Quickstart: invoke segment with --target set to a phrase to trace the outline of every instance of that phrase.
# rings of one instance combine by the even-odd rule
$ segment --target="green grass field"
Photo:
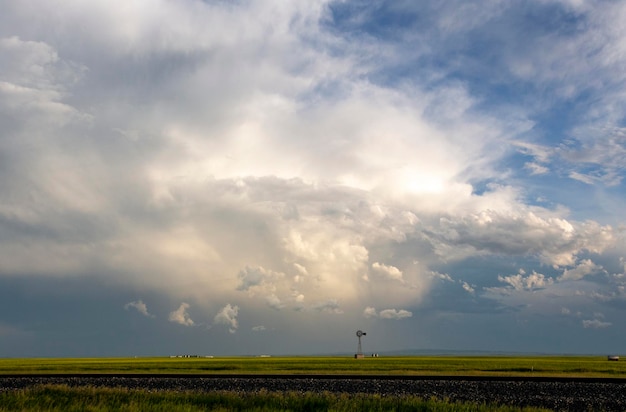
[[[463,412],[539,412],[546,409],[454,402],[444,400],[424,399],[414,396],[351,395],[326,393],[279,393],[265,392],[249,394],[226,392],[176,392],[172,391],[154,392],[116,388],[96,388],[90,387],[72,388],[64,386],[40,386],[18,391],[0,392],[0,412],[9,411],[33,412],[112,411],[138,412],[161,411],[173,412],[178,411],[190,412],[199,411],[262,411],[266,412],[279,411],[332,411],[337,412],[368,411],[372,412],[381,411]]]
[[[562,357],[542,356],[538,357],[476,356],[454,357],[450,356],[428,357],[415,357],[390,357],[368,358],[357,360],[350,357],[276,357],[262,358],[250,357],[216,358],[111,358],[67,359],[62,358],[48,359],[0,359],[0,374],[22,374],[97,373],[112,374],[121,373],[144,374],[152,373],[161,374],[293,374],[420,375],[499,376],[548,376],[597,377],[626,378],[626,361],[607,361],[606,357],[593,357],[571,356]]]
[[[350,357],[280,357],[262,358],[248,357],[226,358],[102,358],[80,359],[0,359],[0,374],[62,374],[66,373],[141,374],[153,373],[172,374],[292,374],[419,375],[597,377],[626,378],[626,361],[610,362],[604,357],[581,357],[577,356],[559,357],[545,356],[541,357],[469,356],[461,357],[441,356],[437,357],[381,357],[356,360]],[[540,409],[508,407],[467,403],[455,403],[444,400],[426,399],[410,396],[355,395],[351,396],[327,393],[262,393],[248,394],[221,392],[200,393],[166,391],[155,393],[143,390],[131,390],[120,388],[73,388],[49,385],[0,393],[0,411],[107,411],[112,410],[129,411],[259,411],[293,411],[312,410],[347,411],[357,410],[386,411],[509,411],[536,411]]]

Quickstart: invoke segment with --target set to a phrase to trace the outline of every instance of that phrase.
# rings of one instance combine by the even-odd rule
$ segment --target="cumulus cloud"
[[[390,309],[384,309],[379,312],[378,316],[382,319],[399,319],[408,318],[413,316],[412,312],[406,310],[400,309],[402,310]]]
[[[591,275],[597,274],[603,271],[603,267],[596,264],[589,259],[584,259],[577,265],[571,269],[565,269],[562,274],[559,278],[560,281],[573,280],[579,280],[586,276]]]
[[[582,320],[582,324],[584,328],[591,328],[595,329],[606,328],[612,325],[612,323],[610,322],[603,321],[598,319],[595,319],[591,320]]]
[[[229,327],[229,332],[232,334],[236,333],[239,326],[237,318],[239,311],[239,306],[235,305],[228,304],[222,308],[214,318],[214,324],[221,324],[225,325]]]
[[[271,271],[259,266],[254,268],[247,267],[239,272],[238,276],[241,283],[237,288],[238,290],[247,291],[256,286],[260,286],[268,282],[271,282],[283,278],[285,274]]]
[[[449,274],[436,272],[432,271],[434,272],[429,273],[432,278],[439,279],[443,281],[450,282],[454,282],[454,281]]]
[[[282,302],[276,295],[272,294],[266,298],[268,305],[273,308],[277,310],[279,310],[285,307],[285,306]]]
[[[327,301],[322,301],[315,303],[312,307],[315,311],[332,314],[342,314],[343,312],[337,300],[325,300]]]
[[[403,277],[402,271],[395,267],[394,266],[382,264],[378,262],[374,262],[372,265],[372,270],[380,276],[386,279],[399,281],[401,282],[403,281]]]
[[[397,320],[407,318],[409,318],[413,316],[412,312],[406,310],[400,309],[401,310],[393,309],[384,309],[379,312],[373,307],[366,307],[363,312],[363,315],[367,318],[393,319]]]
[[[507,284],[515,290],[518,291],[533,291],[544,288],[553,284],[555,280],[542,274],[538,273],[533,270],[531,274],[527,276],[523,276],[527,273],[522,269],[520,269],[518,274],[507,276],[498,276],[499,281]]]
[[[179,307],[179,308],[174,311],[170,312],[169,317],[169,321],[180,324],[186,326],[191,326],[195,325],[194,321],[189,317],[188,310],[190,307],[189,303],[183,302]]]
[[[128,310],[131,308],[133,308],[145,316],[150,317],[154,317],[148,311],[146,304],[141,300],[136,301],[130,302],[124,305],[124,310]]]
[[[584,251],[600,253],[615,243],[616,238],[610,226],[602,226],[594,222],[577,223],[551,216],[542,216],[532,211],[522,212],[498,212],[494,210],[485,210],[478,213],[454,218],[442,218],[438,236],[442,240],[434,239],[443,246],[455,245],[461,249],[466,248],[472,252],[526,256],[536,256],[543,263],[555,266],[570,266],[574,264],[578,255]]]
[[[287,300],[294,300],[300,303],[305,297],[299,293],[294,296],[294,286],[302,281],[302,275],[297,275],[293,277],[288,277],[284,273],[272,271],[259,266],[260,267],[247,267],[240,271],[238,275],[240,282],[237,288],[240,291],[247,291],[250,297],[254,298],[258,296],[263,296],[268,306],[277,310],[283,309],[287,305],[282,301]],[[305,268],[300,266],[301,270]],[[296,269],[301,273],[300,269]]]
[[[469,293],[472,294],[476,293],[475,292],[475,287],[464,281],[460,281],[463,289]]]
[[[297,263],[294,263],[294,269],[295,267],[297,273],[294,277],[294,281],[297,283],[303,280],[308,274],[308,273],[307,269],[303,266]]]
[[[375,308],[373,307],[366,307],[363,312],[363,315],[367,318],[373,318],[377,317],[378,314]]]
[[[626,152],[623,27],[626,6],[618,2],[592,8],[580,2],[536,2],[520,13],[520,4],[485,4],[456,0],[441,7],[416,3],[300,1],[220,2],[154,0],[121,7],[114,1],[70,2],[25,0],[11,3],[0,16],[0,148],[0,232],[0,280],[34,276],[75,279],[96,272],[117,289],[145,288],[179,302],[230,302],[213,320],[236,332],[239,308],[282,319],[288,325],[301,325],[303,317],[328,319],[327,314],[358,314],[364,301],[380,307],[418,307],[437,293],[455,293],[478,306],[484,286],[503,285],[499,304],[541,295],[518,292],[565,286],[604,272],[625,249],[616,222],[623,221],[623,191],[604,188],[622,184]],[[367,308],[362,314],[370,318],[399,319],[413,316],[408,310]],[[192,326],[188,303],[168,315],[171,322]],[[557,23],[538,28],[527,16],[550,14]],[[124,306],[150,316],[142,300]],[[476,39],[493,39],[488,50],[475,49]],[[385,26],[401,11],[406,26]],[[523,261],[529,270],[502,276]],[[593,186],[581,193],[577,181]],[[613,300],[624,296],[600,291]],[[576,302],[562,302],[576,312]],[[502,94],[502,83],[512,88]]]
[[[366,273],[371,251],[387,247],[388,242],[405,242],[416,236],[426,237],[440,257],[456,258],[447,252],[460,250],[459,258],[475,253],[537,254],[545,264],[567,264],[585,247],[600,249],[611,242],[609,228],[588,227],[556,217],[527,213],[517,196],[499,187],[477,196],[472,194],[471,178],[479,178],[502,153],[487,150],[496,141],[527,126],[501,123],[497,117],[470,111],[478,103],[462,85],[448,85],[439,92],[416,88],[404,91],[365,81],[360,74],[362,52],[371,46],[367,42],[347,41],[322,32],[329,10],[324,2],[309,7],[299,3],[272,14],[263,7],[239,4],[233,8],[185,2],[160,4],[159,12],[143,13],[140,5],[119,11],[97,2],[102,20],[93,20],[93,10],[75,5],[74,13],[55,17],[57,27],[86,27],[75,22],[92,21],[94,29],[109,22],[131,22],[138,18],[141,24],[112,25],[115,29],[79,37],[88,45],[78,51],[51,37],[50,42],[27,41],[13,35],[3,39],[2,47],[16,58],[6,59],[4,70],[11,84],[56,93],[47,101],[90,108],[92,139],[80,139],[85,133],[51,128],[48,132],[49,155],[19,153],[37,176],[49,178],[45,186],[30,187],[51,204],[79,214],[103,216],[89,230],[102,251],[115,253],[111,270],[133,269],[126,281],[143,282],[142,273],[156,273],[158,284],[177,289],[203,282],[215,285],[205,274],[205,267],[214,267],[215,273],[238,273],[236,289],[286,300],[292,282],[303,283],[301,289],[321,290],[317,298],[343,287],[342,300],[357,300],[354,273]],[[89,261],[104,259],[90,248],[80,249],[70,240],[86,234],[63,232],[69,224],[46,208],[32,209],[19,202],[6,211],[22,225],[45,225],[60,236],[51,250],[44,237],[28,240],[57,273],[78,273]],[[29,261],[16,243],[3,249],[7,268],[46,272]],[[400,262],[381,260],[370,266],[377,275],[397,281],[411,276]],[[80,156],[65,156],[52,149],[67,140],[80,141]],[[189,282],[174,282],[166,275],[187,261]],[[316,100],[305,97],[333,83],[343,94],[320,94]],[[539,163],[551,157],[538,145],[525,144]],[[80,251],[70,265],[52,259],[70,249]],[[212,29],[205,21],[227,22],[231,35]],[[141,117],[117,108],[143,102]],[[114,159],[121,175],[138,177],[124,180],[108,167],[116,153],[128,154]],[[218,294],[232,293],[233,278],[220,283]],[[457,113],[456,121],[441,122],[433,113]],[[323,52],[326,46],[345,48],[346,56]],[[239,71],[236,81],[227,67],[256,68]],[[472,140],[471,149],[458,150],[459,141]],[[125,99],[122,105],[109,98],[117,93]],[[309,35],[319,36],[315,47],[306,41]],[[253,51],[261,47],[269,52],[262,57]],[[140,72],[145,82],[130,82]],[[209,289],[192,286],[190,294]],[[437,211],[443,211],[443,219],[436,225]],[[383,61],[362,66],[372,70]],[[276,158],[276,147],[288,154]],[[111,76],[110,67],[125,75]],[[126,198],[139,207],[125,207]],[[45,170],[56,170],[53,179]],[[170,103],[175,90],[177,104]],[[241,262],[252,262],[241,270]]]

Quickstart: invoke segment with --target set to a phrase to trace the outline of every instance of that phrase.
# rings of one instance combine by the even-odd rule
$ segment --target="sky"
[[[597,0],[459,0],[441,1],[371,0],[134,0],[0,0],[0,357],[164,356],[168,355],[353,354],[357,348],[356,330],[363,330],[362,346],[365,353],[415,349],[424,350],[583,354],[626,354],[626,25],[626,2]]]

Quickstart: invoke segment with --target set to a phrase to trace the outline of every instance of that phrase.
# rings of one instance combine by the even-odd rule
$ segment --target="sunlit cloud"
[[[239,326],[237,317],[239,313],[239,306],[235,305],[228,304],[222,308],[214,318],[214,324],[220,324],[225,325],[229,327],[229,332],[232,334],[236,333]]]
[[[475,292],[475,287],[464,281],[461,281],[462,288],[467,292],[471,294],[474,294]]]
[[[407,318],[409,318],[413,316],[412,312],[402,309],[386,309],[378,311],[373,307],[366,307],[363,312],[363,315],[367,318],[393,319],[397,320]]]
[[[531,291],[544,288],[554,283],[554,279],[545,277],[543,274],[533,271],[531,274],[527,275],[523,269],[520,269],[517,275],[503,276],[498,276],[498,280],[509,285],[516,291],[528,290]]]
[[[582,324],[584,328],[590,328],[597,329],[610,327],[613,324],[610,322],[608,322],[597,319],[592,319],[594,320],[582,320]]]
[[[323,301],[313,304],[312,308],[316,311],[331,314],[342,314],[343,312],[337,300],[329,300],[327,301]]]
[[[170,312],[168,319],[171,322],[177,323],[186,326],[194,326],[195,322],[191,319],[189,313],[188,315],[188,310],[191,306],[187,303],[183,302],[177,310]]]
[[[479,347],[506,343],[489,341],[489,332],[528,324],[528,341],[540,346],[564,341],[575,350],[592,345],[591,338],[569,339],[581,330],[612,327],[626,301],[624,222],[626,161],[625,5],[619,1],[599,5],[575,1],[488,3],[454,0],[447,4],[375,1],[205,2],[188,0],[133,3],[23,0],[9,4],[0,16],[0,236],[0,290],[20,298],[6,322],[19,330],[37,329],[42,308],[59,307],[45,316],[60,320],[50,330],[67,324],[58,296],[83,302],[74,317],[93,307],[110,307],[111,324],[123,326],[135,310],[134,328],[150,327],[163,343],[201,344],[200,329],[217,351],[252,353],[236,331],[260,332],[263,325],[276,334],[255,334],[293,353],[321,326],[335,333],[351,328],[355,318],[385,324],[389,343],[444,346],[451,342],[474,342]],[[335,337],[314,341],[330,352],[343,351]],[[101,284],[102,299],[93,300],[83,288]],[[426,340],[420,328],[435,319],[439,327]],[[177,337],[168,336],[168,321],[185,326]],[[29,291],[45,283],[45,293]],[[160,323],[153,313],[169,314]]]
[[[378,262],[374,262],[372,265],[372,269],[378,274],[384,278],[391,280],[394,280],[402,282],[403,281],[402,272],[397,268],[393,266],[382,264]]]
[[[146,304],[141,300],[136,301],[130,302],[124,305],[124,309],[128,310],[131,308],[133,308],[143,315],[149,317],[154,317],[148,311]]]
[[[602,266],[597,265],[589,259],[584,259],[577,265],[571,269],[565,269],[563,273],[559,278],[560,281],[569,280],[579,280],[583,278],[588,275],[592,275],[600,273],[603,269]]]

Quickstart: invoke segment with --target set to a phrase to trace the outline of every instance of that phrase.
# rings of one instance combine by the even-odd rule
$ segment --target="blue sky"
[[[345,353],[356,351],[356,329],[365,330],[364,351],[416,349],[568,353],[620,353],[625,340],[626,266],[624,178],[626,159],[626,6],[625,2],[572,0],[412,2],[408,1],[99,1],[0,1],[0,282],[0,356],[141,356],[192,353],[211,355]]]

